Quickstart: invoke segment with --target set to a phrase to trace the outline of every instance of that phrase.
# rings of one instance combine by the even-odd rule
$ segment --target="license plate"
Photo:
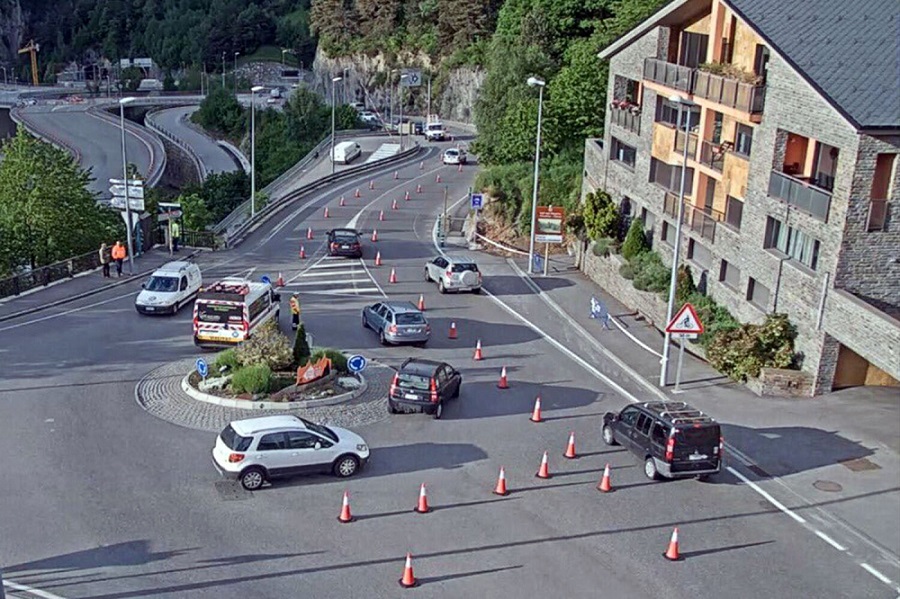
[[[151,312],[155,310],[155,308],[154,307],[146,306],[145,309],[146,311]]]
[[[697,461],[707,459],[707,455],[696,454],[688,455],[688,459],[692,461]]]
[[[409,329],[405,332],[413,334],[414,333],[420,333],[421,331],[421,329],[415,328],[411,328],[413,329]]]
[[[412,400],[416,400],[418,399],[418,395],[408,393],[404,395],[405,400],[406,399]]]
[[[341,248],[344,249],[350,249],[350,246],[348,245],[342,245]]]

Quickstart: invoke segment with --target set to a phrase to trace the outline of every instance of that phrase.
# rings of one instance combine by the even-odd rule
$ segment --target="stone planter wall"
[[[762,368],[758,378],[748,380],[746,387],[759,396],[802,397],[811,397],[813,393],[813,378],[811,374],[805,372],[794,370],[770,368]]]

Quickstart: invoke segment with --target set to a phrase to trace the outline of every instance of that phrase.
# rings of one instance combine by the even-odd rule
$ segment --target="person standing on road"
[[[117,276],[122,277],[123,262],[127,255],[126,249],[121,241],[117,241],[112,249],[112,259],[116,262]]]
[[[301,311],[298,293],[294,293],[289,301],[291,314],[291,326],[292,330],[296,330],[299,326]]]
[[[171,222],[171,228],[172,244],[173,252],[179,252],[178,246],[180,238],[180,224],[176,221]]]
[[[99,250],[99,260],[102,267],[102,274],[104,278],[110,278],[110,271],[111,253],[109,248],[106,243],[102,243]]]

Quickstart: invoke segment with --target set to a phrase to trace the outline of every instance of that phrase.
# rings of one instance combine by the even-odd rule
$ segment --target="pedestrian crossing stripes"
[[[325,256],[320,259],[287,281],[285,287],[289,291],[298,292],[302,295],[341,296],[352,296],[381,298],[386,297],[381,289],[371,276],[362,259],[350,259],[342,257]]]

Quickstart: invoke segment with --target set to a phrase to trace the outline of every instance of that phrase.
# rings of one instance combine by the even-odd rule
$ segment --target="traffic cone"
[[[354,519],[351,514],[350,506],[349,501],[349,496],[347,491],[343,492],[342,506],[341,511],[338,517],[338,521],[342,523],[348,523],[353,521]]]
[[[541,401],[540,396],[537,396],[534,405],[533,412],[530,418],[532,422],[538,423],[542,422],[541,411]]]
[[[436,183],[440,183],[441,182],[441,178],[440,174],[437,174],[436,177],[435,181]]]
[[[509,387],[507,379],[507,375],[506,366],[502,367],[500,378],[497,385],[499,389],[508,389]]]
[[[397,210],[398,208],[397,200],[395,198],[392,202],[391,209],[393,210]]]
[[[324,210],[323,214],[325,219],[329,218],[329,208],[326,206],[324,209]]]
[[[544,451],[540,467],[538,471],[535,476],[539,478],[546,479],[552,478],[549,470],[548,459],[548,455],[546,451]]]
[[[452,321],[450,325],[449,333],[448,338],[451,339],[457,339],[457,329],[455,321]]]
[[[419,170],[424,170],[425,166],[423,161],[420,162]]]
[[[407,190],[405,193],[404,199],[405,201],[409,201],[411,199],[410,192]]]
[[[571,431],[565,452],[564,457],[568,459],[576,459],[577,457],[575,445],[575,433]]]
[[[341,206],[342,207],[346,205],[344,196],[343,195],[340,197],[339,206]]]
[[[279,273],[276,284],[277,287],[283,287],[285,283],[284,282],[283,276],[281,272],[279,272]]]
[[[417,586],[418,582],[415,577],[413,571],[411,554],[407,552],[405,565],[402,578],[398,581],[400,585],[405,588],[411,588]]]
[[[373,228],[373,232],[371,237],[371,241],[373,242],[377,242],[378,240],[377,230]]]
[[[356,188],[354,195],[355,198],[360,198],[361,196],[359,188]]]
[[[370,180],[369,184],[369,188],[370,190],[374,190],[375,186],[374,180]]]
[[[665,558],[671,561],[680,561],[678,541],[678,529],[676,526],[673,530],[668,547],[664,555]]]
[[[425,300],[424,302],[424,297],[421,293],[420,295],[417,306],[418,310],[423,312],[426,311]]]
[[[477,340],[475,352],[473,358],[473,360],[477,361],[481,361],[483,359],[481,341],[479,340],[481,339]]]
[[[384,212],[382,209],[379,214],[379,221],[384,221]]]
[[[431,511],[431,509],[428,504],[426,489],[425,483],[421,483],[419,496],[418,503],[414,511],[421,513],[427,513]]]
[[[394,284],[398,283],[397,282],[397,278],[396,273],[394,268],[393,267],[390,274],[389,283]]]
[[[305,259],[307,258],[304,246],[302,245],[300,246],[299,257],[301,259]]]
[[[380,251],[376,253],[375,262],[374,261],[375,266],[380,266],[382,265],[382,261]]]
[[[607,493],[612,491],[611,483],[610,478],[610,467],[607,462],[601,480],[598,485],[597,489],[602,492]]]
[[[493,493],[498,495],[505,496],[509,494],[506,484],[505,471],[503,467],[501,467],[499,473],[497,483]]]
[[[395,170],[393,178],[395,180],[399,179],[399,172]]]
[[[421,184],[417,184],[416,193],[420,193],[422,192],[422,188]]]
[[[313,238],[313,231],[311,227],[308,227],[307,234],[306,236],[307,240],[312,240]]]

